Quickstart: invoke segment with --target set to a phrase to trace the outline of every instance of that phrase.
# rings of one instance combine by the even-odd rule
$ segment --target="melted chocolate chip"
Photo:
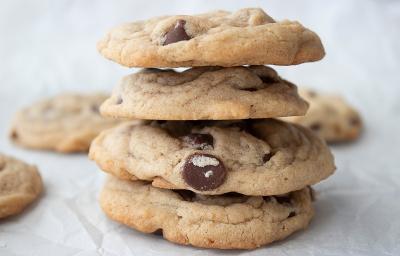
[[[309,91],[308,94],[309,97],[311,98],[315,98],[317,95],[317,93],[313,91]]]
[[[290,218],[296,216],[296,212],[292,211],[291,211],[288,216],[288,218]]]
[[[225,168],[223,163],[218,158],[214,156],[209,154],[196,153],[191,155],[187,158],[183,168],[182,174],[183,178],[188,185],[197,190],[201,191],[205,191],[212,190],[219,187],[224,182],[227,172]]]
[[[315,190],[310,186],[308,186],[311,200],[314,201],[316,201],[316,197]]]
[[[342,133],[342,129],[340,125],[339,124],[335,124],[333,127],[334,130],[336,134],[338,134]]]
[[[321,124],[317,123],[312,124],[310,125],[310,129],[314,131],[319,131],[321,128]]]
[[[200,150],[213,149],[214,141],[213,136],[209,134],[192,133],[188,135],[182,137],[183,142],[190,147]]]
[[[235,127],[239,128],[239,131],[244,131],[248,133],[251,133],[252,129],[252,121],[248,120],[241,120],[240,122],[236,122],[231,124],[231,125],[228,126],[231,127]]]
[[[288,196],[274,196],[274,197],[279,204],[291,204],[291,198]]]
[[[153,234],[159,236],[163,236],[163,230],[162,229],[158,229],[151,234]]]
[[[169,31],[165,34],[165,40],[163,44],[164,45],[166,45],[178,42],[180,41],[189,40],[191,39],[189,35],[187,34],[184,26],[186,23],[186,21],[184,20],[177,20],[177,22],[175,26]]]
[[[210,244],[214,244],[215,242],[215,241],[211,239],[207,239]]]
[[[16,131],[12,131],[11,135],[10,135],[13,140],[16,140],[18,137],[18,133]]]
[[[358,117],[354,117],[349,120],[350,125],[355,126],[359,126],[360,124],[361,123],[359,118]]]
[[[184,201],[189,201],[189,202],[193,201],[194,196],[195,198],[195,193],[189,190],[174,190],[174,192],[178,193]]]
[[[240,90],[252,92],[259,90],[256,88],[241,88]]]
[[[244,195],[236,192],[227,192],[229,193],[222,194],[222,196],[230,198],[239,198],[244,197]]]
[[[261,76],[260,78],[263,82],[264,83],[268,84],[280,82],[279,81],[277,78],[273,77],[265,76]]]
[[[123,103],[123,100],[121,96],[119,96],[116,102],[117,106],[118,105]]]
[[[92,112],[97,113],[99,113],[99,106],[94,104],[90,106],[92,107],[90,108]]]
[[[263,200],[266,202],[270,202],[271,200],[271,196],[263,196]]]
[[[269,161],[272,157],[273,155],[271,151],[270,153],[264,154],[263,158],[263,162],[265,163]]]

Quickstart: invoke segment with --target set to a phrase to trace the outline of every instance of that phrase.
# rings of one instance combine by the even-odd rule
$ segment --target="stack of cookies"
[[[286,21],[276,22],[261,9],[243,9],[234,13],[219,11],[193,16],[167,16],[122,25],[112,30],[97,46],[101,54],[124,66],[149,68],[123,78],[109,99],[104,102],[100,110],[103,115],[117,118],[146,120],[141,124],[127,122],[100,134],[91,145],[90,156],[103,170],[111,174],[100,196],[101,207],[110,218],[142,232],[162,234],[168,241],[200,247],[229,249],[251,249],[286,237],[292,233],[307,226],[313,215],[311,185],[328,177],[335,169],[332,155],[324,142],[310,130],[301,126],[271,119],[277,117],[305,115],[308,105],[298,94],[296,86],[280,77],[273,69],[262,65],[268,64],[289,65],[318,60],[324,56],[324,49],[317,35],[297,22]],[[181,71],[153,68],[189,67],[194,67]]]

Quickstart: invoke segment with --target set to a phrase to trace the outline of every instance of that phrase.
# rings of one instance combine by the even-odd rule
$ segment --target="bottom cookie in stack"
[[[252,249],[282,239],[299,230],[307,227],[313,215],[312,198],[312,191],[310,187],[278,196],[248,196],[236,193],[229,193],[213,196],[197,194],[188,190],[170,190],[153,187],[149,182],[120,180],[110,175],[100,196],[101,207],[110,218],[145,233],[161,232],[165,239],[175,243],[191,245],[199,247],[226,249]]]

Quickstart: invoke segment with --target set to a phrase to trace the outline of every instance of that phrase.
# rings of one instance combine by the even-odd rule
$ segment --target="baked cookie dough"
[[[20,213],[25,208],[39,196],[43,188],[41,177],[36,167],[27,164],[14,158],[6,156],[0,153],[0,218],[3,218]]]
[[[140,72],[124,77],[120,83],[115,89],[110,98],[105,101],[101,108],[101,113],[106,116],[124,118],[160,120],[219,120],[234,119],[263,118],[298,115],[304,115],[308,108],[308,104],[298,96],[296,86],[279,77],[273,69],[265,66],[251,66],[247,67],[219,68],[215,67],[206,67],[189,69],[182,72],[171,70],[145,69]]]
[[[310,130],[306,128],[272,119],[262,120],[230,121],[194,121],[190,122],[174,121],[155,121],[149,124],[138,125],[127,123],[101,133],[93,142],[90,149],[89,157],[95,161],[101,169],[122,179],[151,181],[153,186],[168,189],[187,189],[199,194],[216,195],[231,192],[235,192],[247,195],[271,195],[282,194],[303,188],[308,185],[314,184],[326,178],[334,172],[335,168],[332,154],[324,142]]]
[[[225,11],[218,11],[192,16],[187,15],[165,16],[154,18],[144,21],[123,24],[111,30],[97,45],[98,51],[105,57],[127,67],[184,67],[207,66],[223,66],[227,67],[245,65],[262,65],[266,64],[283,65],[291,65],[320,60],[325,54],[323,46],[317,34],[302,26],[299,22],[286,20],[277,22],[265,13],[261,8],[246,8],[233,13]]]
[[[217,196],[211,196],[197,195],[193,192],[182,190],[178,191],[156,188],[147,183],[140,181],[125,181],[110,177],[101,193],[100,200],[101,207],[110,218],[145,233],[162,233],[164,238],[174,243],[192,245],[198,247],[226,249],[252,249],[285,238],[294,232],[307,227],[314,213],[310,189],[306,188],[280,196],[246,196],[234,193]]]
[[[282,118],[283,120],[299,124],[309,128],[315,132],[329,143],[353,141],[360,136],[362,129],[362,121],[359,113],[351,106],[347,103],[343,97],[333,94],[323,94],[307,88],[301,88],[299,91],[300,96],[304,98],[310,104],[310,108],[305,116],[294,116]]]
[[[52,150],[65,153],[74,152],[87,151],[92,140],[103,130],[116,125],[119,121],[102,117],[99,112],[99,106],[108,96],[102,93],[83,94],[75,93],[64,93],[53,97],[37,102],[30,106],[25,108],[17,113],[13,121],[10,136],[11,140],[17,144],[28,148]]]

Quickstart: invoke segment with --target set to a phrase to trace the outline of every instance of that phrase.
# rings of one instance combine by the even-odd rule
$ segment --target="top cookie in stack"
[[[166,239],[177,243],[212,248],[233,249],[254,248],[283,238],[300,229],[306,227],[313,215],[311,188],[307,187],[326,178],[335,170],[332,155],[324,142],[306,128],[270,118],[305,114],[309,105],[298,95],[296,86],[280,77],[273,69],[262,65],[268,64],[289,65],[319,60],[324,56],[324,49],[317,35],[297,22],[286,21],[276,22],[260,9],[244,9],[234,13],[221,11],[193,16],[166,16],[123,25],[112,30],[98,45],[99,51],[106,57],[128,67],[153,67],[125,77],[115,89],[111,97],[103,103],[100,110],[103,115],[121,118],[154,120],[137,125],[129,122],[102,133],[92,143],[89,155],[103,170],[118,178],[111,178],[104,188],[100,198],[102,208],[111,218],[146,233],[161,231]],[[184,72],[153,68],[188,67]]]
[[[245,65],[293,65],[322,59],[325,53],[319,37],[313,32],[295,21],[286,21],[277,22],[265,13],[262,9],[254,8],[248,8],[232,13],[224,11],[219,11],[191,16],[184,15],[159,17],[148,20],[124,24],[111,30],[106,37],[99,42],[97,47],[100,53],[107,58],[127,67],[184,67],[207,66],[220,66],[227,67]]]

